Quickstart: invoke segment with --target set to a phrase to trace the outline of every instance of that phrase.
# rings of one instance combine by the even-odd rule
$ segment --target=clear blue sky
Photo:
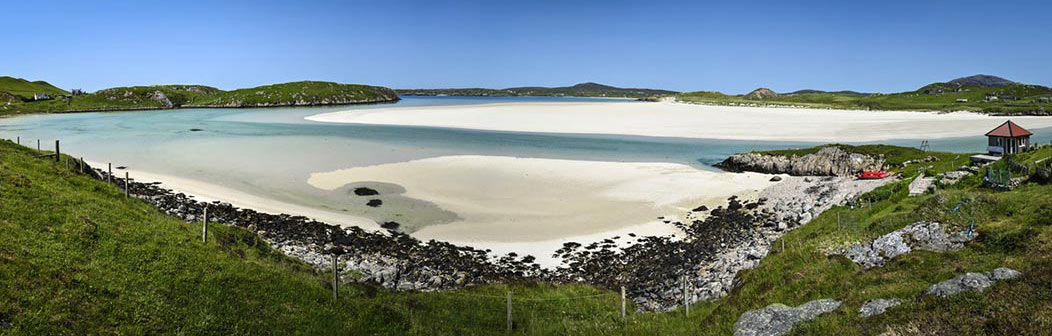
[[[663,88],[683,91],[706,90],[740,93],[762,86],[782,91],[810,88],[893,92],[911,90],[928,83],[979,73],[992,74],[1023,82],[1052,86],[1052,4],[1046,1],[724,1],[720,2],[604,1],[312,1],[77,1],[16,1],[4,3],[0,27],[6,34],[0,44],[0,74],[52,82],[60,87],[93,90],[115,86],[182,83],[204,84],[228,89],[307,79],[380,85],[398,88],[556,86],[592,81],[621,86]]]

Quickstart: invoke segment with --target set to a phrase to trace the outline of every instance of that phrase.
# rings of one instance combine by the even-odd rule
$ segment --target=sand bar
[[[438,127],[502,131],[589,134],[604,134],[717,139],[828,142],[875,141],[894,139],[927,139],[981,135],[1008,119],[967,112],[944,113],[888,111],[864,111],[695,105],[671,102],[649,103],[600,102],[570,103],[539,103],[531,102],[452,106],[399,107],[333,112],[309,116],[308,121]],[[1028,129],[1052,127],[1052,117],[1010,117]]]
[[[195,180],[168,175],[130,169],[119,170],[115,168],[114,175],[118,177],[123,176],[124,172],[128,172],[129,177],[138,182],[160,182],[162,187],[194,196],[197,201],[219,201],[229,203],[234,206],[272,214],[286,214],[303,216],[334,225],[349,226],[357,226],[368,229],[379,229],[378,225],[371,219],[343,213],[332,212],[270,199],[229,188]],[[91,161],[87,163],[92,166],[106,168],[105,164]]]

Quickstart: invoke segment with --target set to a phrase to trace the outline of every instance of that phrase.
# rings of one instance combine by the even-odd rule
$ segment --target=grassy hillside
[[[822,297],[845,300],[841,308],[795,328],[793,334],[873,335],[891,330],[897,334],[935,334],[1042,335],[1052,326],[1052,251],[1052,186],[1029,184],[1010,192],[997,193],[980,187],[979,177],[968,178],[954,186],[941,186],[937,195],[906,196],[909,179],[877,189],[862,197],[873,202],[861,207],[836,207],[784,237],[785,250],[777,248],[756,268],[740,274],[738,286],[726,298],[694,305],[688,317],[681,311],[666,313],[631,313],[627,321],[618,320],[618,293],[582,285],[515,284],[487,286],[441,293],[398,293],[363,285],[343,285],[341,299],[331,300],[327,272],[317,271],[277,253],[248,231],[217,225],[212,226],[208,243],[199,241],[200,223],[187,223],[168,217],[141,201],[126,199],[118,188],[78,174],[48,159],[34,157],[38,152],[0,140],[0,287],[0,334],[281,334],[504,335],[506,292],[514,295],[515,334],[551,335],[729,334],[740,313],[776,302],[794,305]],[[825,257],[824,250],[887,233],[919,220],[935,220],[957,226],[976,221],[979,238],[960,251],[949,253],[914,252],[891,261],[883,267],[864,271],[843,257]],[[999,284],[989,290],[940,299],[919,295],[928,285],[968,271],[985,271],[1005,265],[1023,272],[1024,277]],[[903,298],[905,303],[873,318],[858,319],[857,310],[866,299]],[[861,148],[903,161],[934,154],[888,146]],[[933,153],[941,158],[933,173],[952,169],[968,160],[954,154]],[[1028,164],[1052,156],[1052,147],[1017,156],[1016,160]],[[922,163],[901,171],[913,175]]]
[[[6,105],[0,88],[0,113],[42,113],[150,109],[164,109],[184,107],[246,107],[330,105],[394,101],[398,100],[397,94],[391,89],[373,86],[311,81],[303,81],[227,91],[200,85],[169,85],[120,87],[105,89],[94,93],[45,101],[16,101]]]
[[[677,95],[678,100],[686,102],[727,105],[761,106],[766,105],[842,109],[943,111],[969,111],[1010,115],[1025,114],[1046,115],[1052,113],[1052,89],[1041,86],[1016,83],[990,76],[996,79],[988,82],[973,80],[977,75],[942,83],[934,83],[913,91],[891,94],[860,94],[852,92],[819,92],[808,90],[759,98],[746,95],[736,96],[710,92],[694,92]]]
[[[653,96],[660,96],[676,94],[677,92],[665,90],[634,88],[622,88],[588,82],[566,87],[520,87],[501,89],[464,88],[446,89],[401,89],[397,91],[402,95],[431,96],[445,95],[452,96],[562,96],[585,97],[616,97],[639,98]]]
[[[199,100],[191,101],[188,105],[203,106],[234,106],[238,107],[251,106],[297,105],[315,105],[342,104],[358,102],[376,102],[397,100],[397,95],[393,90],[381,87],[372,86],[313,81],[303,81],[227,91],[220,91],[215,94],[202,96]]]
[[[29,81],[24,79],[5,76],[0,76],[0,92],[4,92],[20,98],[24,100],[28,100],[33,98],[34,94],[46,94],[54,96],[63,95],[68,95],[69,92],[56,87],[45,81]]]

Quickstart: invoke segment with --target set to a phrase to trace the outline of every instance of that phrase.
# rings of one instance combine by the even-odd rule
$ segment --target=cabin
[[[988,153],[991,155],[997,155],[1001,156],[1019,153],[1027,150],[1031,147],[1030,137],[1033,133],[1021,127],[1010,120],[985,134],[988,138]]]
[[[53,98],[52,97],[46,94],[42,94],[38,93],[39,94],[34,94],[33,99],[35,101],[49,100]]]
[[[988,141],[987,154],[976,155],[971,157],[973,163],[984,163],[996,161],[1007,155],[1015,154],[1029,150],[1032,146],[1030,140],[1032,133],[1009,120],[987,133]]]

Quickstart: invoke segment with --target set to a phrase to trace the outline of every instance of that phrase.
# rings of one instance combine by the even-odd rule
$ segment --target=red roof
[[[985,134],[987,136],[1012,137],[1018,137],[1029,136],[1033,134],[1031,132],[1019,126],[1013,122],[1009,120],[1004,123],[996,128]]]

